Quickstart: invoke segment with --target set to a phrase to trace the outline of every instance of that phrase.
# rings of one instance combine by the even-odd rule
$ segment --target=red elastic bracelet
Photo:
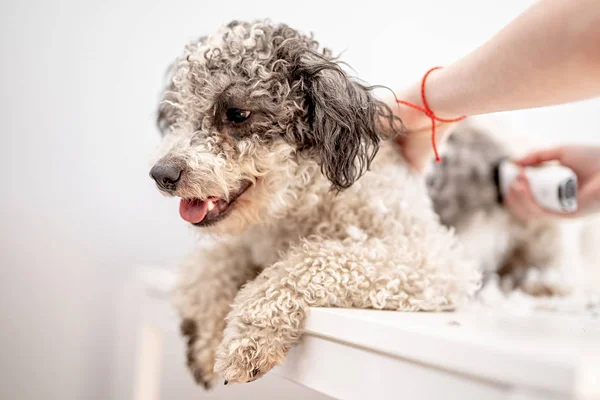
[[[422,102],[424,106],[422,107],[416,104],[407,101],[401,100],[397,100],[398,103],[405,105],[418,110],[422,112],[430,118],[432,126],[431,130],[432,134],[432,145],[434,152],[437,163],[442,160],[439,156],[436,141],[436,121],[448,123],[457,122],[462,120],[466,118],[466,116],[461,116],[457,118],[451,119],[444,119],[436,116],[429,106],[426,99],[425,90],[425,86],[426,80],[429,74],[433,71],[443,67],[438,66],[430,69],[425,74],[422,79],[421,86],[421,96]]]

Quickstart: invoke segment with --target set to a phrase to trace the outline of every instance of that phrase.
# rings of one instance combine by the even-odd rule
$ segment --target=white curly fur
[[[374,308],[400,310],[441,310],[452,309],[464,303],[479,288],[480,276],[473,264],[464,258],[453,234],[439,223],[429,204],[429,200],[421,177],[411,175],[396,149],[387,146],[380,153],[370,171],[349,189],[337,195],[330,190],[330,184],[320,173],[316,163],[309,163],[292,182],[305,182],[302,188],[290,188],[286,201],[287,215],[279,215],[275,223],[254,225],[234,238],[221,240],[207,248],[199,250],[185,265],[178,294],[178,307],[184,318],[196,321],[199,341],[195,342],[194,368],[199,369],[205,381],[216,378],[211,369],[216,346],[220,343],[217,354],[216,371],[230,381],[245,382],[254,379],[252,372],[256,367],[261,375],[281,361],[286,351],[298,340],[308,307],[316,306]],[[223,319],[228,312],[227,327],[222,341]],[[250,281],[251,275],[262,270],[256,279]],[[238,293],[239,286],[250,280]],[[236,220],[243,218],[243,213],[238,213]],[[250,191],[243,197],[254,197]]]
[[[379,117],[394,124],[387,108],[373,99],[367,88],[348,79],[312,39],[284,26],[265,22],[245,23],[233,22],[210,37],[193,42],[172,68],[172,79],[161,104],[159,122],[166,135],[156,157],[157,163],[177,163],[182,171],[176,188],[163,192],[186,199],[229,198],[247,180],[253,185],[234,202],[230,214],[212,226],[198,228],[212,238],[194,252],[183,266],[176,296],[184,333],[188,338],[188,364],[197,382],[208,388],[219,376],[230,382],[246,382],[257,379],[283,360],[287,351],[299,340],[309,307],[352,307],[412,311],[451,310],[464,304],[481,286],[480,268],[491,256],[491,269],[497,268],[509,248],[500,248],[485,254],[460,247],[453,229],[443,226],[434,211],[423,178],[412,173],[392,143],[383,142],[367,173],[373,149],[378,147]],[[222,107],[238,107],[253,111],[250,122],[238,125],[227,122]],[[464,237],[479,229],[475,216],[458,229]],[[500,213],[494,226],[501,230],[515,223]]]

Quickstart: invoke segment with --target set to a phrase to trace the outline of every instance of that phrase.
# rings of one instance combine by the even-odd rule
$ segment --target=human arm
[[[475,115],[504,111],[548,106],[585,99],[600,95],[600,2],[593,0],[543,0],[531,7],[479,48],[447,67],[435,71],[427,78],[426,95],[430,108],[441,118],[452,118],[462,115]],[[431,154],[430,119],[421,112],[402,105],[393,104],[392,108],[403,121],[407,129],[407,135],[400,140],[405,156],[414,167],[421,170]],[[398,98],[421,105],[420,81],[406,90],[396,94]],[[438,127],[438,141],[442,141],[447,134],[450,124],[443,124]]]

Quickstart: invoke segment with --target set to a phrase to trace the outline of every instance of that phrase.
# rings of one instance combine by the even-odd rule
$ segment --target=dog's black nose
[[[160,162],[153,167],[150,172],[150,176],[155,180],[159,187],[168,191],[172,191],[176,190],[177,184],[180,179],[182,170],[177,164],[168,162]]]

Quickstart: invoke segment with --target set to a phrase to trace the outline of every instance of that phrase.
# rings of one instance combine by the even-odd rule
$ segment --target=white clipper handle
[[[570,168],[560,165],[555,164],[532,167],[525,167],[524,172],[527,179],[534,198],[539,206],[550,211],[562,213],[569,213],[577,210],[577,176]],[[511,184],[516,178],[519,172],[519,167],[515,164],[507,160],[501,162],[498,168],[499,189],[502,197],[506,195]]]

